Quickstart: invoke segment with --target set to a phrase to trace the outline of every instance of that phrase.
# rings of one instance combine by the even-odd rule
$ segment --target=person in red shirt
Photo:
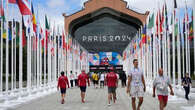
[[[67,85],[69,89],[69,83],[68,79],[64,74],[64,72],[61,72],[61,75],[58,79],[58,83],[57,87],[58,91],[60,87],[61,92],[61,96],[62,98],[61,103],[64,104],[64,99],[66,92],[66,87]]]
[[[89,78],[87,74],[86,75],[85,70],[82,70],[81,74],[78,76],[78,84],[80,88],[81,92],[81,99],[82,103],[85,103],[85,95],[87,83],[88,81],[88,86],[90,86]]]
[[[108,106],[112,105],[110,103],[112,96],[113,98],[113,100],[115,104],[116,98],[116,89],[118,85],[118,79],[116,73],[115,74],[114,69],[115,68],[111,67],[110,72],[106,75],[106,79],[105,79],[107,83],[108,89]]]

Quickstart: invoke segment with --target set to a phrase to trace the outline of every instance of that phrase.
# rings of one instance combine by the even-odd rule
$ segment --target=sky
[[[40,22],[43,28],[44,28],[44,16],[47,15],[49,20],[50,24],[55,24],[55,26],[63,27],[64,23],[64,18],[61,14],[66,13],[66,15],[69,15],[74,13],[84,8],[83,3],[89,0],[32,0],[36,16],[40,19]],[[175,0],[123,0],[127,2],[129,8],[132,9],[141,13],[145,13],[147,11],[153,12],[155,10],[160,9],[157,7],[162,7],[163,3],[166,1],[167,4],[169,8],[168,9],[170,12],[173,8],[173,1]],[[10,19],[13,17],[19,18],[20,17],[18,13],[19,13],[19,11],[16,5],[9,5],[10,17],[11,15]],[[177,0],[178,6],[180,8],[184,8],[186,3],[188,7],[192,7],[192,3],[195,6],[192,2],[194,1],[192,0]],[[183,11],[184,13],[184,10],[180,10]]]

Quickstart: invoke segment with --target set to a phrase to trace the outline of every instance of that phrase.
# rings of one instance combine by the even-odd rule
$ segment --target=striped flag
[[[33,29],[33,30],[36,34],[37,30],[37,25],[34,11],[33,4],[31,3],[32,16]]]
[[[17,4],[22,15],[31,15],[32,14],[30,9],[30,5],[28,1],[29,0],[8,0],[9,3]]]

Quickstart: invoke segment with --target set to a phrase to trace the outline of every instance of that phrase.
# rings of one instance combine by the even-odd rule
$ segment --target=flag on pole
[[[174,0],[174,8],[177,8],[177,0]]]
[[[154,27],[154,12],[151,17],[149,19],[148,28],[150,29]]]
[[[178,29],[178,19],[176,19],[175,28],[174,26],[175,31],[174,29],[175,36],[174,37],[178,35],[179,34]]]
[[[156,33],[158,36],[159,28],[159,12],[157,12],[156,21]]]
[[[25,27],[23,16],[22,17],[22,40],[23,48],[25,46],[26,42],[26,25]]]
[[[49,28],[50,30],[49,24],[47,18],[47,16],[45,16],[45,38],[46,42],[45,40],[46,46],[47,49],[47,46],[49,34]]]
[[[144,27],[142,31],[142,43],[145,44],[147,39],[146,34],[146,30],[147,28],[145,24]]]
[[[8,0],[9,3],[13,3],[13,4],[17,3],[17,0]]]
[[[33,30],[36,34],[37,30],[37,27],[35,15],[34,10],[32,2],[31,4],[32,16],[33,29]]]
[[[22,15],[31,15],[32,14],[30,9],[30,5],[28,1],[29,0],[8,0],[9,3],[17,4]]]
[[[168,31],[169,30],[168,19],[168,15],[167,6],[165,2],[165,18],[166,30]]]
[[[194,31],[193,27],[194,29],[193,25],[193,21],[194,23],[193,18],[193,11],[192,9],[191,19],[192,19],[190,23],[189,24],[189,38],[187,39],[192,40],[194,36]]]

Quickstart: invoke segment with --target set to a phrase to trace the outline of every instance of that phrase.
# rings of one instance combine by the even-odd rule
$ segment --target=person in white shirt
[[[71,87],[72,89],[74,85],[73,86],[74,78],[74,73],[73,75],[72,71],[70,71],[70,77],[69,75],[70,79]]]
[[[160,110],[164,110],[165,106],[166,107],[168,99],[168,92],[169,94],[168,89],[169,86],[170,90],[170,94],[173,95],[174,95],[173,89],[172,88],[170,79],[166,76],[163,75],[163,70],[161,67],[159,70],[159,76],[156,77],[153,83],[153,97],[157,96],[156,95],[156,90],[157,92],[158,98],[159,100]]]
[[[141,69],[138,68],[138,60],[136,59],[133,60],[134,67],[135,68],[131,69],[130,73],[128,74],[128,78],[127,93],[129,93],[132,99],[132,106],[133,110],[140,110],[141,104],[142,106],[144,93],[146,90],[145,81],[143,73],[141,70]],[[139,102],[137,108],[136,105],[136,97],[139,98]]]
[[[104,71],[102,74],[101,72],[100,79],[100,88],[104,88],[105,75]]]

